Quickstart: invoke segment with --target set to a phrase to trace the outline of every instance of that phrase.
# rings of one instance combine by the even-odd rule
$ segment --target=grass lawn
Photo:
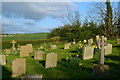
[[[71,66],[66,66],[67,62],[66,64],[66,57],[71,54],[76,54],[77,52],[76,53],[76,48],[77,48],[80,46],[76,44],[77,45],[72,45],[69,50],[64,50],[63,48],[64,44],[62,43],[50,43],[48,44],[43,44],[45,48],[48,48],[44,50],[44,56],[43,60],[34,60],[33,57],[33,52],[32,54],[31,52],[29,57],[25,57],[26,61],[27,61],[26,64],[26,74],[42,74],[43,76],[43,78],[95,78],[95,77],[92,73],[94,64],[97,64],[98,63],[98,59],[99,55],[98,53],[94,54],[94,58],[87,60],[83,60],[79,58],[79,63],[83,65],[79,65],[79,67],[75,69],[70,69],[69,67]],[[109,40],[110,43],[113,43],[113,49],[112,54],[108,55],[105,56],[105,64],[110,66],[110,71],[109,75],[103,77],[106,78],[115,78],[117,77],[118,79],[119,75],[120,65],[119,66],[120,57],[119,53],[120,45],[117,45],[115,42],[115,40]],[[7,56],[7,65],[3,66],[3,79],[7,78],[11,79],[17,79],[20,77],[12,78],[11,78],[12,66],[12,60],[17,59],[15,58],[19,58],[19,54],[11,54]],[[51,52],[57,53],[58,59],[57,67],[55,68],[47,68],[47,69],[44,67],[46,54],[50,53]],[[56,44],[58,48],[59,49],[49,49],[49,46],[52,44]],[[34,50],[37,50],[39,47],[39,45],[35,45],[37,46],[34,46]],[[4,55],[4,52],[3,53]]]

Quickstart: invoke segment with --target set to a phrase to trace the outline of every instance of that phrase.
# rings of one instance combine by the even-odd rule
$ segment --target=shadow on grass
[[[109,62],[105,62],[104,64],[109,66],[109,70],[110,72],[108,76],[105,77],[109,78],[109,76],[112,78],[117,77],[115,78],[119,77],[120,71],[119,73],[120,69],[120,64],[119,63]],[[98,64],[98,62],[96,61],[94,61],[91,63]],[[113,57],[112,58],[112,59],[116,60],[118,60],[114,58],[117,56],[115,56]],[[111,58],[109,55],[108,58]],[[117,57],[117,58],[118,58],[119,57]]]
[[[9,71],[6,67],[2,66],[2,79],[0,80],[20,80],[17,78],[13,78],[11,77],[12,73],[12,72]]]
[[[59,66],[63,66],[61,67],[57,67],[57,69],[63,73],[65,75],[70,78],[93,78],[92,71],[94,70],[92,68],[83,66],[79,66],[75,68],[70,68],[70,66],[66,65],[69,63],[66,63],[64,59],[59,62]],[[63,63],[63,61],[64,61],[64,62]]]
[[[44,68],[45,66],[45,60],[40,61],[38,62],[41,63]]]
[[[109,62],[105,62],[106,65],[110,65],[108,66],[110,67],[115,70],[116,70],[120,69],[120,66],[118,62],[118,64]]]
[[[62,58],[61,61],[66,62],[66,58]]]
[[[119,61],[120,61],[120,56],[112,55],[108,55],[110,56],[105,56],[105,58],[108,58],[112,60]]]
[[[69,52],[71,53],[77,53],[77,51],[76,50],[72,50],[72,51]]]
[[[30,56],[33,58],[34,60],[34,56]]]
[[[119,48],[120,46],[120,45],[115,45],[111,47],[115,47]]]
[[[59,49],[65,49],[63,47]]]

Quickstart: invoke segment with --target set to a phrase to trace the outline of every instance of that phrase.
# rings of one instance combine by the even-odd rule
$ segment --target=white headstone
[[[84,46],[83,55],[83,60],[85,60],[93,58],[94,48],[91,46],[86,46],[85,48]]]
[[[113,53],[112,52],[112,44],[108,44],[107,46],[106,44],[105,51],[105,55]]]
[[[12,75],[13,77],[21,75],[26,73],[26,59],[22,58],[18,58],[20,59],[16,59],[12,61]]]
[[[6,56],[4,55],[0,55],[0,64],[2,65],[6,65]]]
[[[58,66],[57,65],[57,54],[53,53],[49,53],[48,55],[47,53],[46,59],[45,68],[54,67]]]

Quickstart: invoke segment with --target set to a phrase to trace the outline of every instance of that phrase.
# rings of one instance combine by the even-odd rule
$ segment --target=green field
[[[12,36],[2,37],[2,41],[6,41],[17,40],[23,40],[21,41],[28,40],[35,40],[46,39],[48,34],[50,33],[35,33],[33,34],[10,34],[14,36]]]
[[[78,68],[71,69],[71,66],[68,66],[68,64],[66,60],[66,57],[67,59],[68,55],[73,54],[79,54],[76,51],[76,49],[79,47],[78,42],[76,45],[72,45],[69,50],[65,50],[63,49],[64,43],[56,43],[52,42],[54,43],[43,44],[45,43],[42,44],[44,47],[43,51],[45,52],[44,55],[44,59],[42,60],[34,60],[33,57],[33,53],[31,53],[29,57],[25,57],[26,61],[27,59],[26,66],[26,74],[30,75],[31,74],[42,74],[43,76],[43,78],[93,78],[97,77],[92,74],[94,64],[98,64],[98,58],[99,54],[98,52],[94,54],[94,58],[89,60],[82,60],[81,58],[77,58],[79,59],[78,63],[82,64],[77,67]],[[119,45],[116,44],[115,40],[109,40],[109,42],[113,44],[113,49],[112,54],[108,55],[105,56],[105,63],[107,66],[108,64],[110,68],[109,75],[104,76],[103,78],[117,78],[119,77],[120,63],[119,65],[120,57],[119,53],[120,45]],[[15,58],[19,58],[19,53],[15,54],[13,53],[9,55],[7,55],[7,65],[3,66],[3,79],[7,78],[12,79],[17,79],[20,77],[13,78],[11,77],[12,67],[12,60],[17,59]],[[44,65],[45,64],[45,60],[46,54],[50,53],[51,52],[57,53],[58,59],[57,67],[55,68],[50,68],[46,69]],[[58,48],[59,49],[55,49],[53,50],[48,47],[52,44],[56,44]],[[32,47],[34,47],[34,50],[39,50],[37,49],[41,46],[40,45],[36,45]],[[74,66],[73,64],[72,66]],[[4,52],[3,53],[4,55]]]

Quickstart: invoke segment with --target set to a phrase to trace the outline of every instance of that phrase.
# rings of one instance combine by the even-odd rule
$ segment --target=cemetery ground
[[[26,74],[22,74],[24,75],[29,74],[27,75],[34,74],[38,74],[43,76],[43,80],[45,78],[98,78],[98,76],[94,76],[92,72],[93,72],[93,68],[95,64],[98,64],[99,52],[99,50],[97,49],[95,49],[94,57],[91,59],[86,60],[82,60],[80,51],[76,50],[80,47],[79,43],[76,43],[74,46],[73,43],[70,47],[70,49],[64,49],[64,43],[60,42],[61,43],[52,42],[48,42],[50,43],[42,43],[43,47],[44,48],[40,49],[40,45],[42,44],[35,45],[33,46],[34,50],[42,50],[44,52],[43,55],[43,59],[41,60],[34,60],[34,55],[32,52],[28,57],[24,57],[26,60]],[[119,63],[120,59],[119,51],[120,45],[116,44],[116,40],[108,40],[108,42],[113,44],[113,48],[112,53],[113,54],[105,55],[105,64],[108,65],[109,65],[109,75],[103,76],[103,78],[117,78],[119,77],[120,61]],[[4,65],[2,71],[2,75],[3,79],[7,78],[8,79],[17,79],[21,77],[11,77],[12,71],[12,60],[17,59],[15,58],[20,58],[18,52],[13,53],[8,55],[6,55],[7,62],[7,65]],[[45,64],[46,54],[50,53],[52,52],[56,53],[58,58],[57,59],[57,67],[53,68],[45,68]],[[48,48],[53,44],[57,45],[57,49],[52,49]],[[71,57],[69,56],[73,56],[72,62],[71,60],[69,63],[68,59],[69,61]],[[78,63],[80,65],[75,65]],[[4,50],[3,53],[4,55]]]

